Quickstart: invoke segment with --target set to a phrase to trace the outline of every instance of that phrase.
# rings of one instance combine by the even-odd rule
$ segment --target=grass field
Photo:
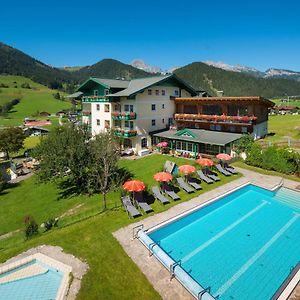
[[[77,205],[82,205],[75,215],[63,218],[60,223],[61,228],[55,229],[25,242],[21,233],[15,235],[10,238],[0,241],[0,261],[4,261],[11,256],[37,245],[44,244],[57,245],[63,247],[65,251],[83,259],[89,264],[90,270],[83,280],[82,286],[77,299],[160,299],[160,297],[136,266],[126,254],[116,240],[112,237],[112,232],[135,221],[129,218],[122,208],[120,202],[120,192],[109,193],[108,202],[109,210],[101,214],[102,203],[99,194],[91,197],[81,196],[65,199],[59,199],[60,192],[53,183],[38,184],[35,176],[3,192],[0,197],[0,227],[2,233],[22,228],[22,222],[24,215],[31,214],[39,223],[50,217],[56,217],[72,207],[76,209]],[[168,159],[180,164],[193,164],[193,161],[156,154],[133,161],[127,160],[120,160],[120,166],[128,169],[134,177],[143,180],[149,188],[156,183],[153,179],[153,175],[162,169],[164,162]],[[221,175],[221,182],[210,185],[202,183],[203,190],[199,192],[189,195],[180,190],[179,194],[183,199],[178,202],[172,202],[165,207],[156,201],[151,205],[156,213],[166,210],[173,206],[239,177],[239,175],[227,178]],[[99,214],[84,220],[85,212],[88,216],[93,211]],[[136,220],[140,220],[146,216],[144,215]]]
[[[282,102],[281,99],[274,99],[270,100],[273,101],[276,105],[277,106],[293,106],[300,107],[300,100],[294,100],[292,99],[288,102]]]
[[[9,88],[0,88],[0,106],[7,102],[16,98],[21,99],[20,103],[13,107],[6,117],[0,117],[0,126],[18,126],[22,124],[25,117],[30,117],[38,112],[46,111],[50,113],[55,113],[61,110],[71,108],[71,103],[55,99],[52,95],[57,92],[48,88],[40,84],[36,83],[29,79],[21,76],[8,76],[0,75],[0,83],[2,83],[9,86]],[[21,83],[28,83],[32,87],[31,89],[21,88]]]
[[[274,133],[274,135],[267,136],[265,140],[270,141],[287,141],[288,137],[292,138],[291,139],[300,141],[300,115],[276,115],[272,116],[269,116],[269,133]]]

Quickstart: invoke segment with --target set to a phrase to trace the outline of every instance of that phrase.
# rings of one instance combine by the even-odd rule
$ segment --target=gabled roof
[[[195,90],[190,86],[182,80],[177,77],[177,76],[173,74],[168,74],[170,75],[158,76],[150,77],[138,79],[131,80],[127,88],[119,92],[112,94],[107,95],[110,97],[120,97],[124,96],[126,97],[133,96],[142,91],[154,85],[160,84],[166,81],[171,80],[175,80],[179,84],[182,86],[193,95],[197,94]]]
[[[77,89],[77,91],[79,91],[90,82],[92,81],[105,87],[106,88],[117,88],[124,89],[128,87],[130,81],[118,79],[107,79],[92,77],[91,77],[88,79],[80,85]]]
[[[169,139],[189,141],[190,142],[194,142],[206,144],[217,145],[223,146],[241,138],[243,136],[242,134],[225,132],[213,131],[206,130],[200,129],[192,129],[185,129],[178,131],[170,130],[155,134],[153,135],[155,136]]]

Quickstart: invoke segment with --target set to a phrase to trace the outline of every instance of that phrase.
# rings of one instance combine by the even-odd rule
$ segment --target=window
[[[96,104],[96,110],[99,111],[100,111],[100,104]]]
[[[165,109],[165,104],[162,104],[162,109]]]
[[[247,133],[247,127],[242,127],[241,130],[242,133]]]
[[[152,119],[152,126],[155,126],[156,124],[156,120],[154,119]]]
[[[104,92],[105,95],[108,95],[109,94],[109,90],[107,89],[105,89]]]
[[[168,125],[172,125],[173,123],[173,118],[169,118],[168,121]]]
[[[105,104],[104,109],[105,112],[110,112],[110,105],[109,104]]]
[[[110,120],[105,120],[105,128],[110,128]]]
[[[97,119],[96,122],[97,122],[97,126],[100,126],[100,119]]]
[[[121,120],[114,120],[114,127],[119,128],[121,127]]]
[[[188,143],[187,146],[187,150],[190,152],[194,151],[193,150],[193,144],[192,143]]]
[[[165,90],[162,90],[161,92],[162,96],[165,96],[166,92],[165,94]]]
[[[141,146],[142,148],[146,148],[148,143],[147,142],[147,138],[142,138],[141,141]]]
[[[151,105],[151,110],[154,111],[156,110],[156,105],[154,104]]]
[[[155,90],[155,95],[158,96],[159,96],[159,90]]]
[[[165,123],[165,119],[162,119],[162,123],[164,124]]]
[[[134,125],[133,121],[127,121],[126,119],[125,124],[125,128],[131,130],[133,130],[134,126]]]
[[[125,104],[124,107],[124,111],[127,112],[133,112],[133,105],[132,104],[128,105],[130,104]]]
[[[185,104],[183,108],[183,112],[186,114],[196,114],[198,113],[197,108],[197,106],[195,105],[187,105]]]
[[[98,90],[94,90],[94,96],[98,96]]]
[[[121,110],[121,105],[119,104],[115,104],[114,109],[116,112],[120,112]]]
[[[148,89],[148,95],[152,95],[152,90],[150,89]]]
[[[175,90],[174,93],[175,96],[179,96],[179,91],[177,90]]]
[[[208,115],[222,115],[222,107],[219,105],[203,105],[203,114]]]

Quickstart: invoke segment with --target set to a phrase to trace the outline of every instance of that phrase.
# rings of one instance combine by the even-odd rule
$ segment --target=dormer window
[[[94,96],[98,96],[98,90],[94,90]]]
[[[105,95],[108,95],[109,94],[109,90],[107,89],[105,89],[104,92]]]

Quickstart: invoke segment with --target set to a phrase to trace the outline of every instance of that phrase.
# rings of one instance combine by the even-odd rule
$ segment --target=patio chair
[[[179,178],[176,178],[178,184],[185,192],[190,193],[194,192],[194,190],[190,185],[185,182],[184,181],[182,177],[177,177]]]
[[[180,199],[180,198],[174,191],[169,184],[165,182],[164,185],[164,192],[168,195],[175,201]]]
[[[201,185],[198,184],[195,179],[189,176],[187,176],[187,180],[188,184],[192,186],[193,188],[197,190],[201,190],[202,189]]]
[[[215,173],[208,169],[207,170],[206,168],[205,175],[215,181],[216,181],[216,182],[221,180]]]
[[[163,204],[166,204],[171,202],[166,198],[166,197],[162,195],[160,191],[158,186],[154,186],[153,188],[152,186],[152,191],[155,198]]]
[[[233,174],[238,174],[238,171],[232,166],[227,163],[224,163],[224,169],[229,172]]]
[[[197,174],[201,180],[202,180],[208,184],[211,184],[215,182],[210,178],[205,175],[202,170],[198,170],[197,173]]]
[[[219,172],[226,176],[231,176],[232,174],[226,170],[219,164],[217,164],[216,167]]]
[[[146,213],[152,212],[153,210],[149,204],[145,201],[141,192],[135,192],[134,194],[133,192],[134,198],[136,201],[139,207]]]
[[[125,197],[121,197],[121,200],[123,205],[129,216],[131,216],[133,218],[139,216],[141,216],[140,212],[133,206],[131,202],[129,197],[127,196],[123,196]]]

